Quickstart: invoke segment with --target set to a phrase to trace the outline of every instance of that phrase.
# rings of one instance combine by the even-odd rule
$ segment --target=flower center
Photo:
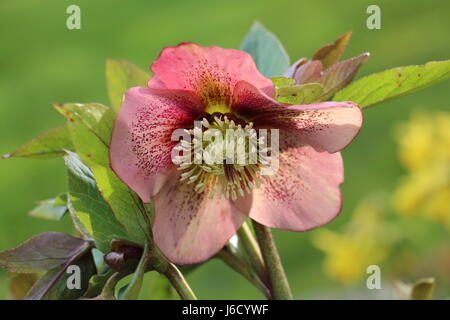
[[[257,132],[253,127],[253,123],[244,121],[230,113],[215,113],[201,115],[194,123],[194,129],[185,130],[188,139],[183,139],[175,149],[179,153],[174,159],[174,163],[179,165],[178,170],[182,171],[180,181],[193,185],[194,190],[199,193],[207,192],[210,198],[223,196],[227,199],[235,200],[239,196],[244,196],[246,192],[251,195],[251,190],[260,186],[262,182],[260,175],[261,168],[269,165],[268,156],[270,149],[266,147],[267,137],[266,131],[262,134]]]

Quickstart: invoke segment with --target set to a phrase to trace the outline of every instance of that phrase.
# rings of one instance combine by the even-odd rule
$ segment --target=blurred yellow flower
[[[392,238],[386,237],[384,224],[381,220],[381,210],[374,199],[369,199],[362,202],[355,211],[350,222],[344,228],[344,232],[337,232],[324,229],[317,230],[312,239],[313,245],[325,252],[326,256],[324,262],[324,271],[329,277],[344,283],[350,283],[358,281],[366,274],[366,270],[369,265],[378,264],[384,260],[388,253],[389,249],[388,244]]]
[[[401,124],[398,128],[396,135],[400,146],[399,151],[401,162],[410,173],[403,179],[394,194],[394,206],[400,213],[408,215],[421,214],[443,224],[450,229],[450,122],[450,113],[440,111],[426,113],[421,111],[414,113],[410,121]]]

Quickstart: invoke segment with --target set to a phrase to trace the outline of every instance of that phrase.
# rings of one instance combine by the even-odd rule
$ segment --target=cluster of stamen
[[[239,196],[250,194],[253,189],[259,187],[262,182],[260,175],[261,168],[269,165],[269,158],[270,148],[266,147],[267,137],[259,135],[253,127],[253,123],[242,120],[229,113],[225,114],[216,112],[212,114],[205,114],[200,117],[193,129],[184,129],[190,139],[182,140],[175,150],[180,154],[174,158],[174,163],[179,165],[178,170],[182,171],[180,181],[192,185],[197,193],[207,192],[210,198],[223,196],[227,199],[235,200]]]

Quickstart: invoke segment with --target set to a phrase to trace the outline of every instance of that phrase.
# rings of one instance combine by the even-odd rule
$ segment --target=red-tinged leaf
[[[314,82],[319,82],[316,80],[318,80],[320,76],[323,69],[323,64],[319,61],[308,61],[304,63],[300,65],[299,65],[294,75],[295,82],[298,84],[304,84]]]
[[[352,81],[360,67],[368,60],[369,53],[365,53],[360,55],[344,61],[338,63],[325,70],[322,74],[318,82],[322,84],[324,88],[324,94],[319,98],[324,99],[329,97],[346,86]]]
[[[39,278],[39,275],[35,273],[12,273],[8,276],[9,280],[9,292],[10,298],[16,300],[20,300],[24,299],[31,288],[34,284]]]
[[[31,238],[18,247],[10,250],[0,251],[0,266],[14,272],[25,273],[39,272],[49,270],[62,265],[87,247],[91,247],[89,243],[83,240],[58,232],[46,232]]]
[[[77,299],[83,296],[89,286],[89,281],[97,272],[95,264],[92,255],[90,246],[85,248],[72,257],[63,265],[50,270],[41,277],[33,286],[25,299],[28,300],[66,300]],[[68,285],[71,281],[70,277],[79,276],[79,288],[75,287],[69,287]],[[79,270],[78,275],[75,275],[71,270]],[[77,266],[77,268],[70,270],[68,268],[72,266],[73,267]]]

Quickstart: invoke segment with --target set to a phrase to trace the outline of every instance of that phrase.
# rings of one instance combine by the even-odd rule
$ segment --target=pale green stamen
[[[180,181],[193,186],[194,190],[198,193],[208,192],[208,197],[212,198],[215,196],[219,198],[223,195],[227,199],[236,200],[238,196],[243,197],[246,193],[251,194],[252,190],[260,186],[262,182],[259,174],[261,167],[268,165],[267,156],[258,156],[255,163],[248,163],[250,158],[249,153],[256,152],[256,145],[261,146],[264,142],[264,137],[258,138],[251,122],[244,125],[237,124],[226,116],[220,117],[215,116],[213,120],[208,121],[205,117],[201,121],[204,131],[197,127],[185,131],[193,137],[192,142],[183,141],[175,149],[179,151],[183,151],[183,155],[176,157],[174,162],[180,165],[178,170],[182,171]],[[240,133],[237,138],[227,135],[230,129]],[[232,163],[227,163],[229,155],[228,150],[234,150]],[[251,141],[255,141],[256,143],[245,145],[246,136]],[[202,147],[203,159],[201,154],[195,152],[200,145]],[[237,149],[238,144],[244,143],[244,149]],[[261,152],[270,152],[270,148],[264,148]],[[244,158],[245,162],[241,163],[235,160]],[[193,162],[192,153],[196,158],[197,162]],[[237,151],[244,151],[244,154],[237,154]],[[203,135],[203,142],[199,139]],[[221,139],[217,136],[221,133]]]

